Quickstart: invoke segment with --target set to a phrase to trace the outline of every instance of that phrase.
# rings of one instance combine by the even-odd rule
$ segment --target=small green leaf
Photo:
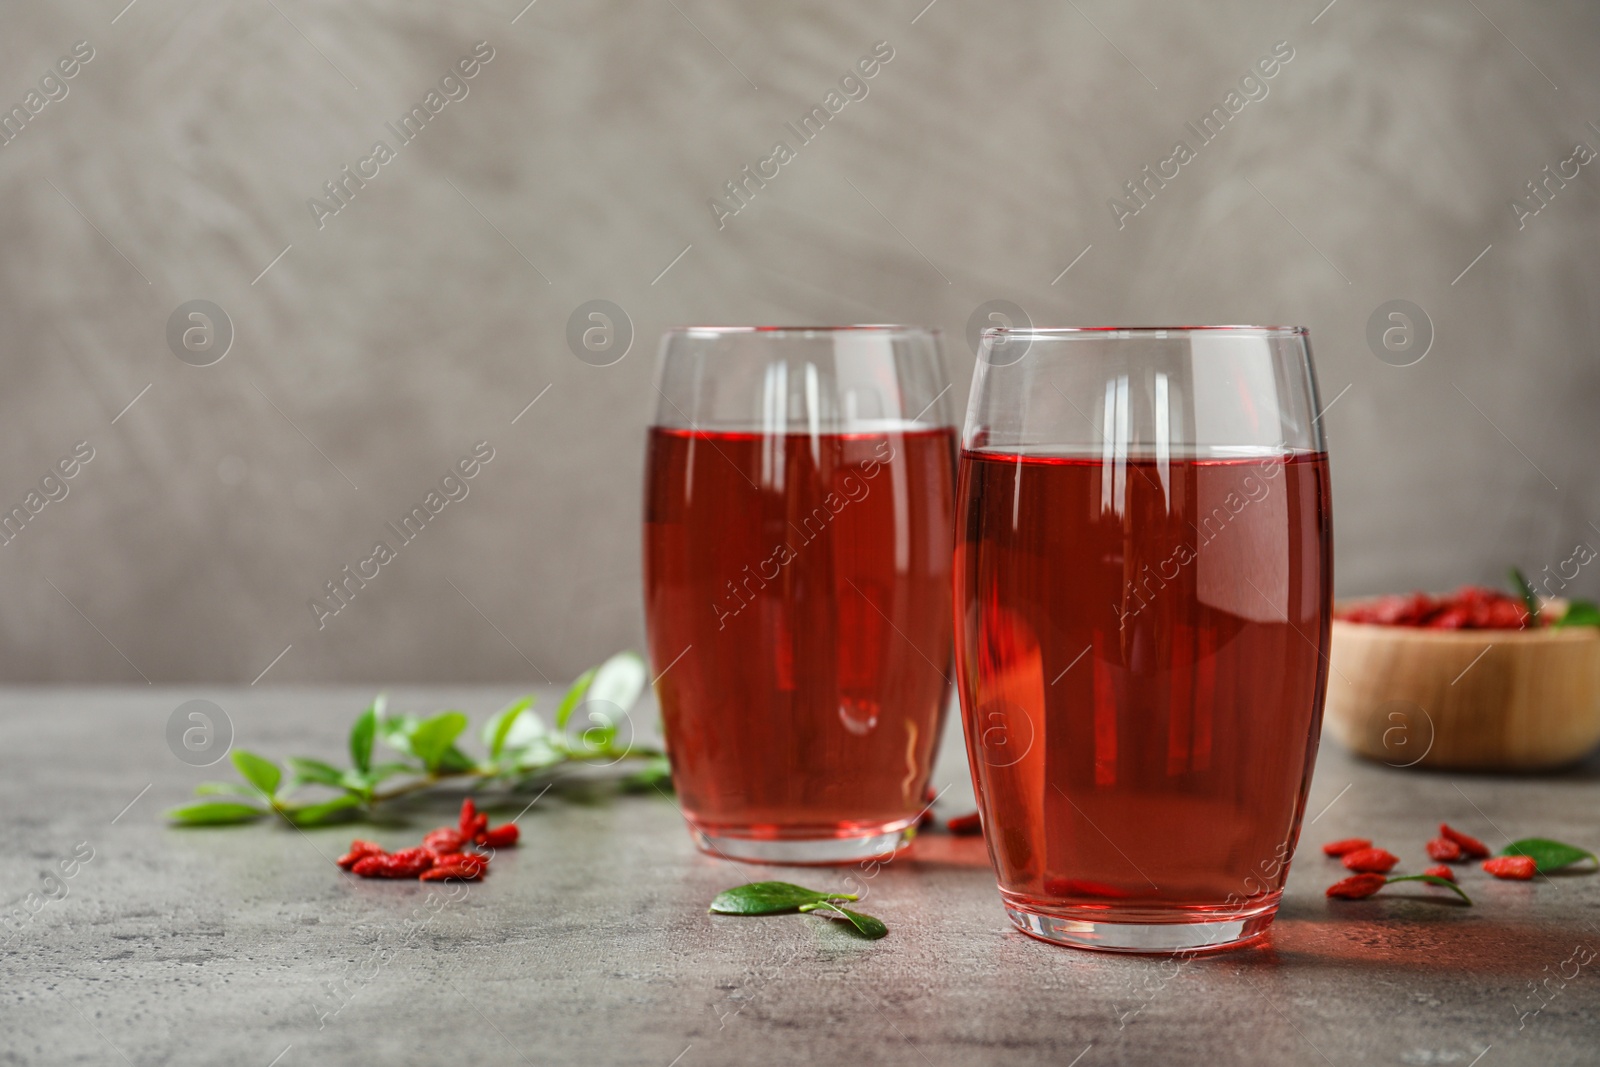
[[[349,749],[353,765],[358,770],[364,772],[370,768],[372,748],[378,725],[386,706],[386,699],[381,693],[357,719],[353,725],[349,737]]]
[[[236,802],[219,802],[213,801],[194,804],[170,810],[167,815],[176,821],[191,825],[220,825],[235,824],[253,821],[268,815],[266,811],[253,805]]]
[[[768,881],[742,885],[721,892],[714,899],[709,910],[713,913],[726,914],[759,915],[776,914],[801,910],[803,905],[823,903],[832,900],[852,901],[858,899],[854,894],[824,893],[782,881]]]
[[[542,769],[562,762],[566,757],[565,752],[552,745],[549,739],[540,738],[521,748],[506,754],[504,761],[517,771],[529,771]]]
[[[556,730],[563,731],[574,710],[583,699],[595,677],[597,668],[585,672],[576,680],[563,697],[558,707],[556,718]]]
[[[258,791],[250,786],[238,783],[220,782],[204,782],[197,785],[194,790],[195,794],[200,796],[213,795],[234,795],[256,797],[260,795]]]
[[[1418,874],[1388,878],[1385,885],[1409,881],[1422,881],[1432,885],[1450,889],[1469,905],[1473,903],[1467,895],[1454,881],[1436,876],[1425,874]]]
[[[1511,567],[1508,574],[1514,589],[1522,598],[1529,617],[1529,627],[1537,627],[1540,623],[1540,601],[1533,588],[1521,571],[1515,567]]]
[[[1537,869],[1541,874],[1560,869],[1585,860],[1595,861],[1600,866],[1600,858],[1596,854],[1574,846],[1548,839],[1538,838],[1527,838],[1513,842],[1501,852],[1501,856],[1528,856],[1535,859]]]
[[[241,775],[269,799],[274,796],[282,779],[282,773],[277,765],[247,750],[237,749],[231,753],[232,762]]]
[[[440,769],[455,740],[468,727],[468,717],[460,711],[445,711],[423,720],[411,732],[409,740],[412,751],[430,771]],[[472,766],[469,759],[466,766]]]
[[[313,759],[298,757],[286,757],[285,763],[290,772],[292,782],[297,783],[306,782],[343,788],[343,772],[327,763]]]
[[[880,920],[875,917],[840,907],[830,902],[801,905],[799,911],[806,913],[820,912],[830,918],[841,918],[848,921],[862,936],[874,940],[884,937],[888,932],[887,926]]]
[[[671,772],[670,761],[664,756],[651,757],[646,764],[622,780],[621,787],[629,791],[641,791],[659,788],[671,790]]]
[[[482,732],[482,738],[488,750],[490,761],[498,760],[507,743],[507,739],[520,718],[533,704],[535,699],[532,695],[523,697],[492,717],[485,725]]]
[[[1558,628],[1570,626],[1600,626],[1600,607],[1591,601],[1575,600],[1569,602],[1564,613],[1553,625]]]
[[[410,738],[421,722],[416,717],[409,715],[381,717],[377,723],[377,734],[387,745],[406,755],[415,755]]]
[[[358,797],[346,794],[324,802],[286,810],[285,814],[296,825],[304,827],[321,825],[341,820],[350,814],[352,809],[362,807],[363,801]]]
[[[612,656],[595,669],[592,680],[584,699],[591,701],[602,701],[615,706],[624,712],[630,709],[639,698],[647,684],[649,676],[646,664],[638,654],[631,652],[624,652]]]

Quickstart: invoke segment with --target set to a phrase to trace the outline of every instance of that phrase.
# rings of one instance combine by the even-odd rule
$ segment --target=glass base
[[[1013,923],[1026,934],[1049,943],[1105,952],[1194,955],[1239,947],[1264,935],[1276,914],[1276,902],[1263,910],[1222,920],[1155,923],[1115,922],[1066,918],[1028,909],[1007,901],[1005,910]]]
[[[708,831],[690,824],[690,834],[701,851],[721,858],[745,862],[787,865],[827,865],[846,864],[889,857],[909,843],[914,834],[914,823],[857,836],[833,836],[822,838],[760,838],[729,836],[725,833]]]

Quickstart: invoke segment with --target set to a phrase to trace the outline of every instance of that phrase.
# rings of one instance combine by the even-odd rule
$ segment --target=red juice
[[[764,434],[655,427],[648,443],[644,544],[644,582],[651,657],[661,675],[657,688],[679,802],[693,828],[714,838],[790,840],[866,837],[908,826],[921,810],[942,725],[951,655],[951,581],[955,436],[953,429],[904,428],[875,433]]]
[[[1299,829],[1316,749],[1326,677],[1332,563],[1326,454],[1264,454],[1246,457],[1113,459],[967,451],[961,457],[955,576],[958,675],[971,767],[1000,888],[1008,903],[1070,919],[1155,923],[1196,921],[1272,908],[1281,892]]]

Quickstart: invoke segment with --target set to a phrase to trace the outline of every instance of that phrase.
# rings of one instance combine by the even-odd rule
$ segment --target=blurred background
[[[941,327],[953,396],[963,408],[973,359],[968,333],[996,310],[1041,325],[1267,323],[1310,326],[1332,455],[1340,594],[1501,582],[1510,563],[1588,597],[1600,591],[1595,507],[1600,255],[1594,150],[1600,147],[1600,8],[1591,3],[1435,0],[1388,6],[1361,0],[983,4],[973,0],[743,4],[717,0],[350,0],[61,0],[0,11],[0,345],[1,670],[6,682],[533,682],[565,679],[620,647],[640,647],[640,473],[657,338],[668,324],[906,322]],[[310,606],[382,540],[401,547],[335,615]],[[430,521],[409,543],[388,532],[419,505]],[[475,476],[440,485],[477,448]]]

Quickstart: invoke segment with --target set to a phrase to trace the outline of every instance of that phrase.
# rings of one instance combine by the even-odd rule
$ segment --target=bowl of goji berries
[[[1600,614],[1591,603],[1536,598],[1523,582],[1524,597],[1472,585],[1446,595],[1410,593],[1339,602],[1334,608],[1325,721],[1330,734],[1360,754],[1393,766],[1493,770],[1533,770],[1560,766],[1578,760],[1600,743]]]

